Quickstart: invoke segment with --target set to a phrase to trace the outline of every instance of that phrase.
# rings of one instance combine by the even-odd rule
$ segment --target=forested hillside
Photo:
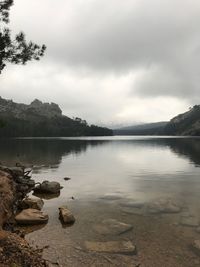
[[[49,137],[58,136],[97,136],[112,135],[112,130],[94,125],[88,125],[86,121],[79,118],[72,119],[66,116],[62,115],[62,112],[58,105],[54,103],[43,103],[37,99],[33,101],[30,105],[20,104],[16,103],[11,100],[0,98],[0,137],[32,137],[51,136]]]

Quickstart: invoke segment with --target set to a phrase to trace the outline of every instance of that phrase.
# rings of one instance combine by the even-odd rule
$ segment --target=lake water
[[[43,253],[45,258],[49,260],[53,266],[118,266],[171,267],[182,266],[189,267],[200,266],[199,256],[193,251],[191,244],[196,239],[200,239],[200,235],[197,231],[200,218],[200,138],[164,137],[146,137],[118,136],[120,137],[63,138],[13,139],[0,140],[0,161],[6,165],[13,165],[17,162],[34,165],[32,177],[39,182],[44,180],[57,181],[64,187],[60,195],[50,199],[44,199],[45,203],[43,210],[49,214],[49,221],[47,225],[33,228],[25,228],[28,233],[26,238],[33,246],[46,247]],[[137,248],[137,255],[126,255],[122,253],[100,253],[93,251],[89,251],[86,245],[86,241],[95,242],[120,241],[131,241]],[[133,229],[124,233],[116,234],[102,231],[102,222],[108,219],[113,219],[133,226]],[[67,205],[77,218],[75,224],[70,227],[63,226],[58,219],[58,207]],[[71,177],[70,181],[65,181],[63,177]]]

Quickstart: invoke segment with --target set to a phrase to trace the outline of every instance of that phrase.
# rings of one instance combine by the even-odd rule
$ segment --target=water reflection
[[[25,164],[29,164],[34,165],[35,170],[45,168],[50,168],[54,169],[58,168],[62,160],[62,157],[71,154],[77,155],[86,151],[89,147],[101,145],[104,141],[100,141],[96,140],[92,141],[76,140],[49,139],[5,139],[0,141],[0,162],[6,165],[15,165],[17,161]]]
[[[50,194],[46,194],[42,193],[44,194],[40,193],[33,193],[33,196],[35,196],[42,199],[48,200],[52,199],[57,198],[60,196],[60,192],[58,193]]]
[[[138,137],[130,137],[123,140],[113,137],[112,138],[100,139],[84,138],[75,140],[71,139],[8,139],[0,140],[0,162],[6,165],[15,165],[16,162],[22,162],[26,164],[34,165],[35,172],[39,171],[46,168],[57,169],[62,162],[62,158],[68,155],[73,155],[77,156],[82,153],[84,153],[91,147],[102,146],[111,143],[117,146],[123,146],[138,148],[138,147],[167,149],[168,147],[174,154],[187,159],[196,166],[200,165],[200,138],[166,138]]]
[[[200,188],[199,170],[200,158],[200,138],[151,138],[135,137],[117,138],[113,137],[105,140],[87,139],[78,140],[68,139],[49,139],[9,140],[0,142],[0,160],[10,163],[18,161],[37,165],[32,176],[38,182],[45,180],[57,180],[63,187],[59,197],[44,200],[45,204],[43,210],[49,214],[49,222],[41,229],[28,235],[27,239],[31,242],[39,244],[43,247],[50,244],[50,248],[45,251],[47,259],[51,258],[53,263],[57,258],[60,266],[91,266],[96,258],[87,253],[83,262],[84,255],[79,253],[84,247],[84,240],[110,240],[109,237],[98,234],[94,231],[95,225],[101,223],[105,219],[114,219],[134,226],[134,235],[132,232],[122,236],[115,236],[114,239],[119,240],[124,237],[135,242],[135,232],[139,243],[140,253],[144,254],[142,258],[146,259],[146,255],[156,255],[152,251],[158,251],[158,240],[161,252],[171,248],[174,254],[174,261],[165,266],[194,266],[191,260],[185,263],[185,255],[189,252],[185,249],[181,254],[182,249],[188,247],[188,237],[184,237],[184,244],[179,241],[180,231],[176,234],[176,230],[193,225],[200,221],[200,210],[199,206]],[[63,228],[58,217],[58,207],[67,205],[72,212],[77,222],[71,227]],[[163,253],[158,253],[152,260],[157,260],[157,255],[161,255],[161,263],[157,265],[153,263],[145,266],[163,266],[169,258],[168,253],[163,260]],[[176,254],[180,253],[180,258],[184,259],[179,265],[173,264],[177,261]],[[145,245],[152,248],[151,252],[145,250]],[[65,182],[64,177],[71,177],[69,181]],[[125,266],[132,266],[129,261]],[[125,261],[121,258],[119,264]],[[113,266],[123,266],[114,264]]]
[[[166,140],[166,141],[173,152],[180,156],[182,156],[189,159],[192,164],[193,162],[196,166],[200,166],[200,139],[198,138],[184,138],[180,139],[176,139]]]

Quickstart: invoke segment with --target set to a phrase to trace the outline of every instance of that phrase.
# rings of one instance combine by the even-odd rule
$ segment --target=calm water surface
[[[44,256],[55,265],[66,266],[136,266],[135,260],[142,261],[141,266],[200,266],[199,259],[189,247],[193,239],[200,239],[196,231],[197,226],[185,225],[181,224],[182,217],[189,217],[196,221],[200,220],[200,138],[147,137],[122,137],[88,138],[65,138],[13,139],[0,141],[0,161],[5,164],[12,165],[19,161],[28,164],[34,164],[33,177],[36,181],[53,180],[60,182],[63,187],[60,196],[50,199],[45,199],[44,210],[50,215],[49,223],[45,226],[41,226],[36,231],[32,231],[26,236],[30,243],[42,247],[48,245],[49,247],[44,250]],[[84,248],[85,240],[96,241],[121,240],[131,240],[138,248],[138,256],[112,255],[102,257],[103,254],[88,253]],[[132,224],[135,230],[119,236],[101,235],[95,231],[95,225],[110,217],[119,221]],[[149,204],[161,199],[169,199],[181,209],[178,213],[158,212],[154,213],[148,212]],[[58,206],[66,205],[74,212],[77,222],[71,227],[63,227],[58,218]],[[139,208],[131,204],[136,202],[141,204]],[[63,177],[70,177],[71,181],[65,181]],[[157,248],[157,255],[153,254]],[[152,248],[148,248],[151,243]]]

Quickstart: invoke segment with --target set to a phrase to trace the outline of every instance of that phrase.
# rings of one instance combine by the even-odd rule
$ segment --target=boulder
[[[34,187],[35,185],[35,181],[31,179],[26,178],[19,176],[21,177],[17,177],[16,182],[20,184],[28,185],[30,187]]]
[[[64,188],[62,187],[61,187],[60,183],[54,181],[50,182],[48,181],[44,181],[39,185],[38,185],[33,189],[35,193],[44,193],[55,194],[60,192],[60,189]]]
[[[28,185],[18,184],[16,186],[17,192],[19,192],[23,193],[24,197],[29,191],[30,193],[30,189]]]
[[[23,176],[24,174],[23,169],[19,167],[9,167],[8,169],[11,173],[12,175],[16,177]]]
[[[137,253],[136,248],[131,241],[114,241],[100,242],[96,242],[86,241],[85,244],[86,249],[90,251],[106,253],[110,253],[125,254],[135,254]]]
[[[71,224],[75,222],[75,218],[71,211],[66,207],[59,207],[59,217],[64,224]]]
[[[28,225],[32,225],[46,223],[48,220],[48,215],[36,209],[25,209],[17,215],[15,217],[16,222],[19,224]]]
[[[118,220],[112,219],[105,219],[107,220],[103,220],[101,224],[94,225],[94,230],[98,233],[104,235],[119,235],[131,230],[132,230],[133,226],[132,225],[117,221]]]
[[[41,198],[31,197],[32,198],[26,197],[28,198],[24,198],[22,201],[21,205],[22,209],[27,209],[29,208],[34,209],[41,210],[44,204],[44,202]]]

